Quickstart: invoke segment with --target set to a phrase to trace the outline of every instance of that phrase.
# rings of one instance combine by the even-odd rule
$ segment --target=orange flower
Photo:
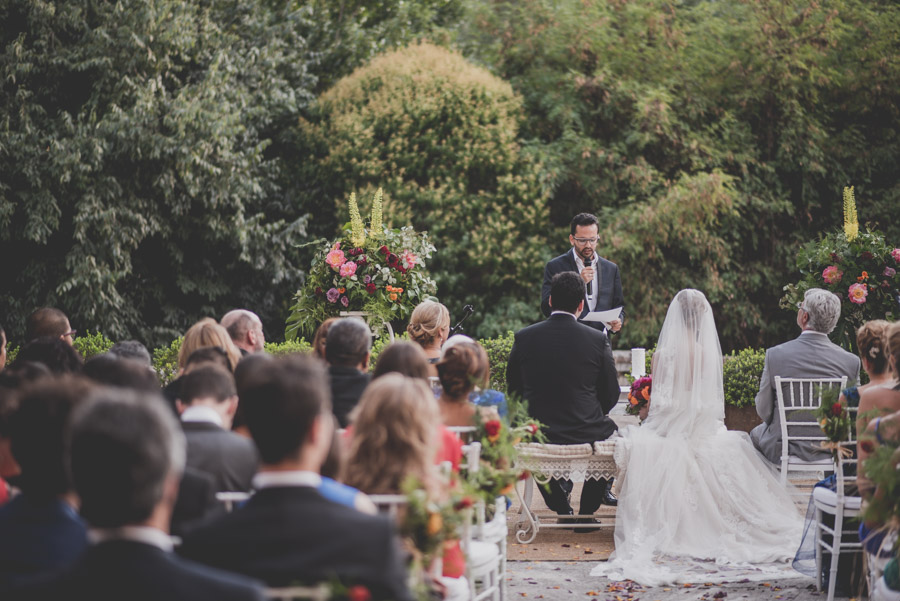
[[[396,293],[392,292],[389,295],[389,299],[392,301],[396,301],[398,297]]]
[[[344,294],[346,291],[346,289],[344,287],[341,287],[337,289],[340,294]]]
[[[443,526],[442,518],[439,513],[431,513],[428,517],[427,526],[427,530],[428,534],[432,536],[438,534],[442,530]]]
[[[637,405],[638,403],[638,399],[636,399],[633,395],[629,393],[628,398],[629,401],[631,405]]]
[[[868,279],[869,275],[868,275],[867,271],[862,271],[862,273],[857,279],[858,282],[862,282]]]
[[[649,387],[646,387],[642,389],[641,393],[645,401],[650,399],[650,391]]]
[[[514,484],[510,483],[505,487],[501,490],[499,492],[500,495],[506,495],[512,493],[514,489]]]
[[[402,294],[402,293],[404,289],[401,287],[397,288],[396,287],[395,291]]]

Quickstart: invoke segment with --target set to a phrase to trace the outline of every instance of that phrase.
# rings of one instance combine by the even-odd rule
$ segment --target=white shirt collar
[[[182,422],[199,422],[212,423],[224,428],[222,418],[217,411],[211,407],[200,405],[193,405],[186,408],[181,415]]]
[[[803,330],[800,335],[802,336],[805,335],[811,335],[822,336],[827,338],[828,334],[821,332],[813,330]]]
[[[170,552],[173,550],[173,543],[171,537],[166,533],[156,528],[144,526],[123,526],[118,528],[102,529],[90,529],[88,537],[94,544],[112,541],[128,541],[141,543],[157,547],[163,551]]]
[[[574,246],[571,251],[577,267],[578,267],[579,271],[585,267],[584,259],[577,253],[575,251]],[[596,251],[593,253],[593,257],[590,264],[592,265],[596,265],[599,257]]]
[[[562,315],[566,315],[572,317],[572,318],[577,320],[576,316],[574,314],[564,311],[559,310],[557,311],[553,311],[551,312],[551,316],[559,314]]]
[[[321,485],[322,480],[320,475],[314,472],[304,471],[263,471],[256,474],[252,481],[253,488],[257,490],[274,487],[299,487],[303,486],[317,488]]]

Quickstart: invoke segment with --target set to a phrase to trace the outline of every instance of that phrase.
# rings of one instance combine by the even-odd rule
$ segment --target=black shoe
[[[570,524],[578,522],[574,517],[570,517],[574,515],[574,510],[569,510],[568,513],[558,513],[559,516],[557,520],[557,524]]]
[[[617,497],[607,490],[601,498],[601,504],[611,506],[617,506],[618,502]]]
[[[595,518],[579,518],[573,521],[577,524],[597,524],[597,525],[601,524],[600,520]],[[598,527],[578,527],[571,529],[576,533],[587,533],[596,532],[601,529]]]

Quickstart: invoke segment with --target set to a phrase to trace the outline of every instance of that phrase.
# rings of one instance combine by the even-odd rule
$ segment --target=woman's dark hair
[[[19,353],[16,359],[16,363],[23,362],[34,362],[43,363],[55,374],[76,373],[81,371],[83,363],[78,351],[69,344],[58,337],[47,336],[35,339],[25,345]]]
[[[489,363],[487,354],[478,342],[462,342],[446,350],[436,366],[445,396],[455,399],[465,398],[477,386],[482,386],[486,385],[489,372]]]
[[[420,345],[404,341],[397,341],[384,348],[378,357],[373,374],[373,380],[388,373],[395,372],[408,377],[427,380],[429,376],[429,366],[427,356]]]

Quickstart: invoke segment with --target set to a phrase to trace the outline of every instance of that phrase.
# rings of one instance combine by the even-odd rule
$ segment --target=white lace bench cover
[[[618,472],[614,458],[615,441],[608,440],[582,444],[562,445],[534,443],[525,443],[517,445],[519,465],[532,473],[539,482],[543,483],[552,479],[564,479],[579,483],[588,480],[606,479],[615,477]]]

